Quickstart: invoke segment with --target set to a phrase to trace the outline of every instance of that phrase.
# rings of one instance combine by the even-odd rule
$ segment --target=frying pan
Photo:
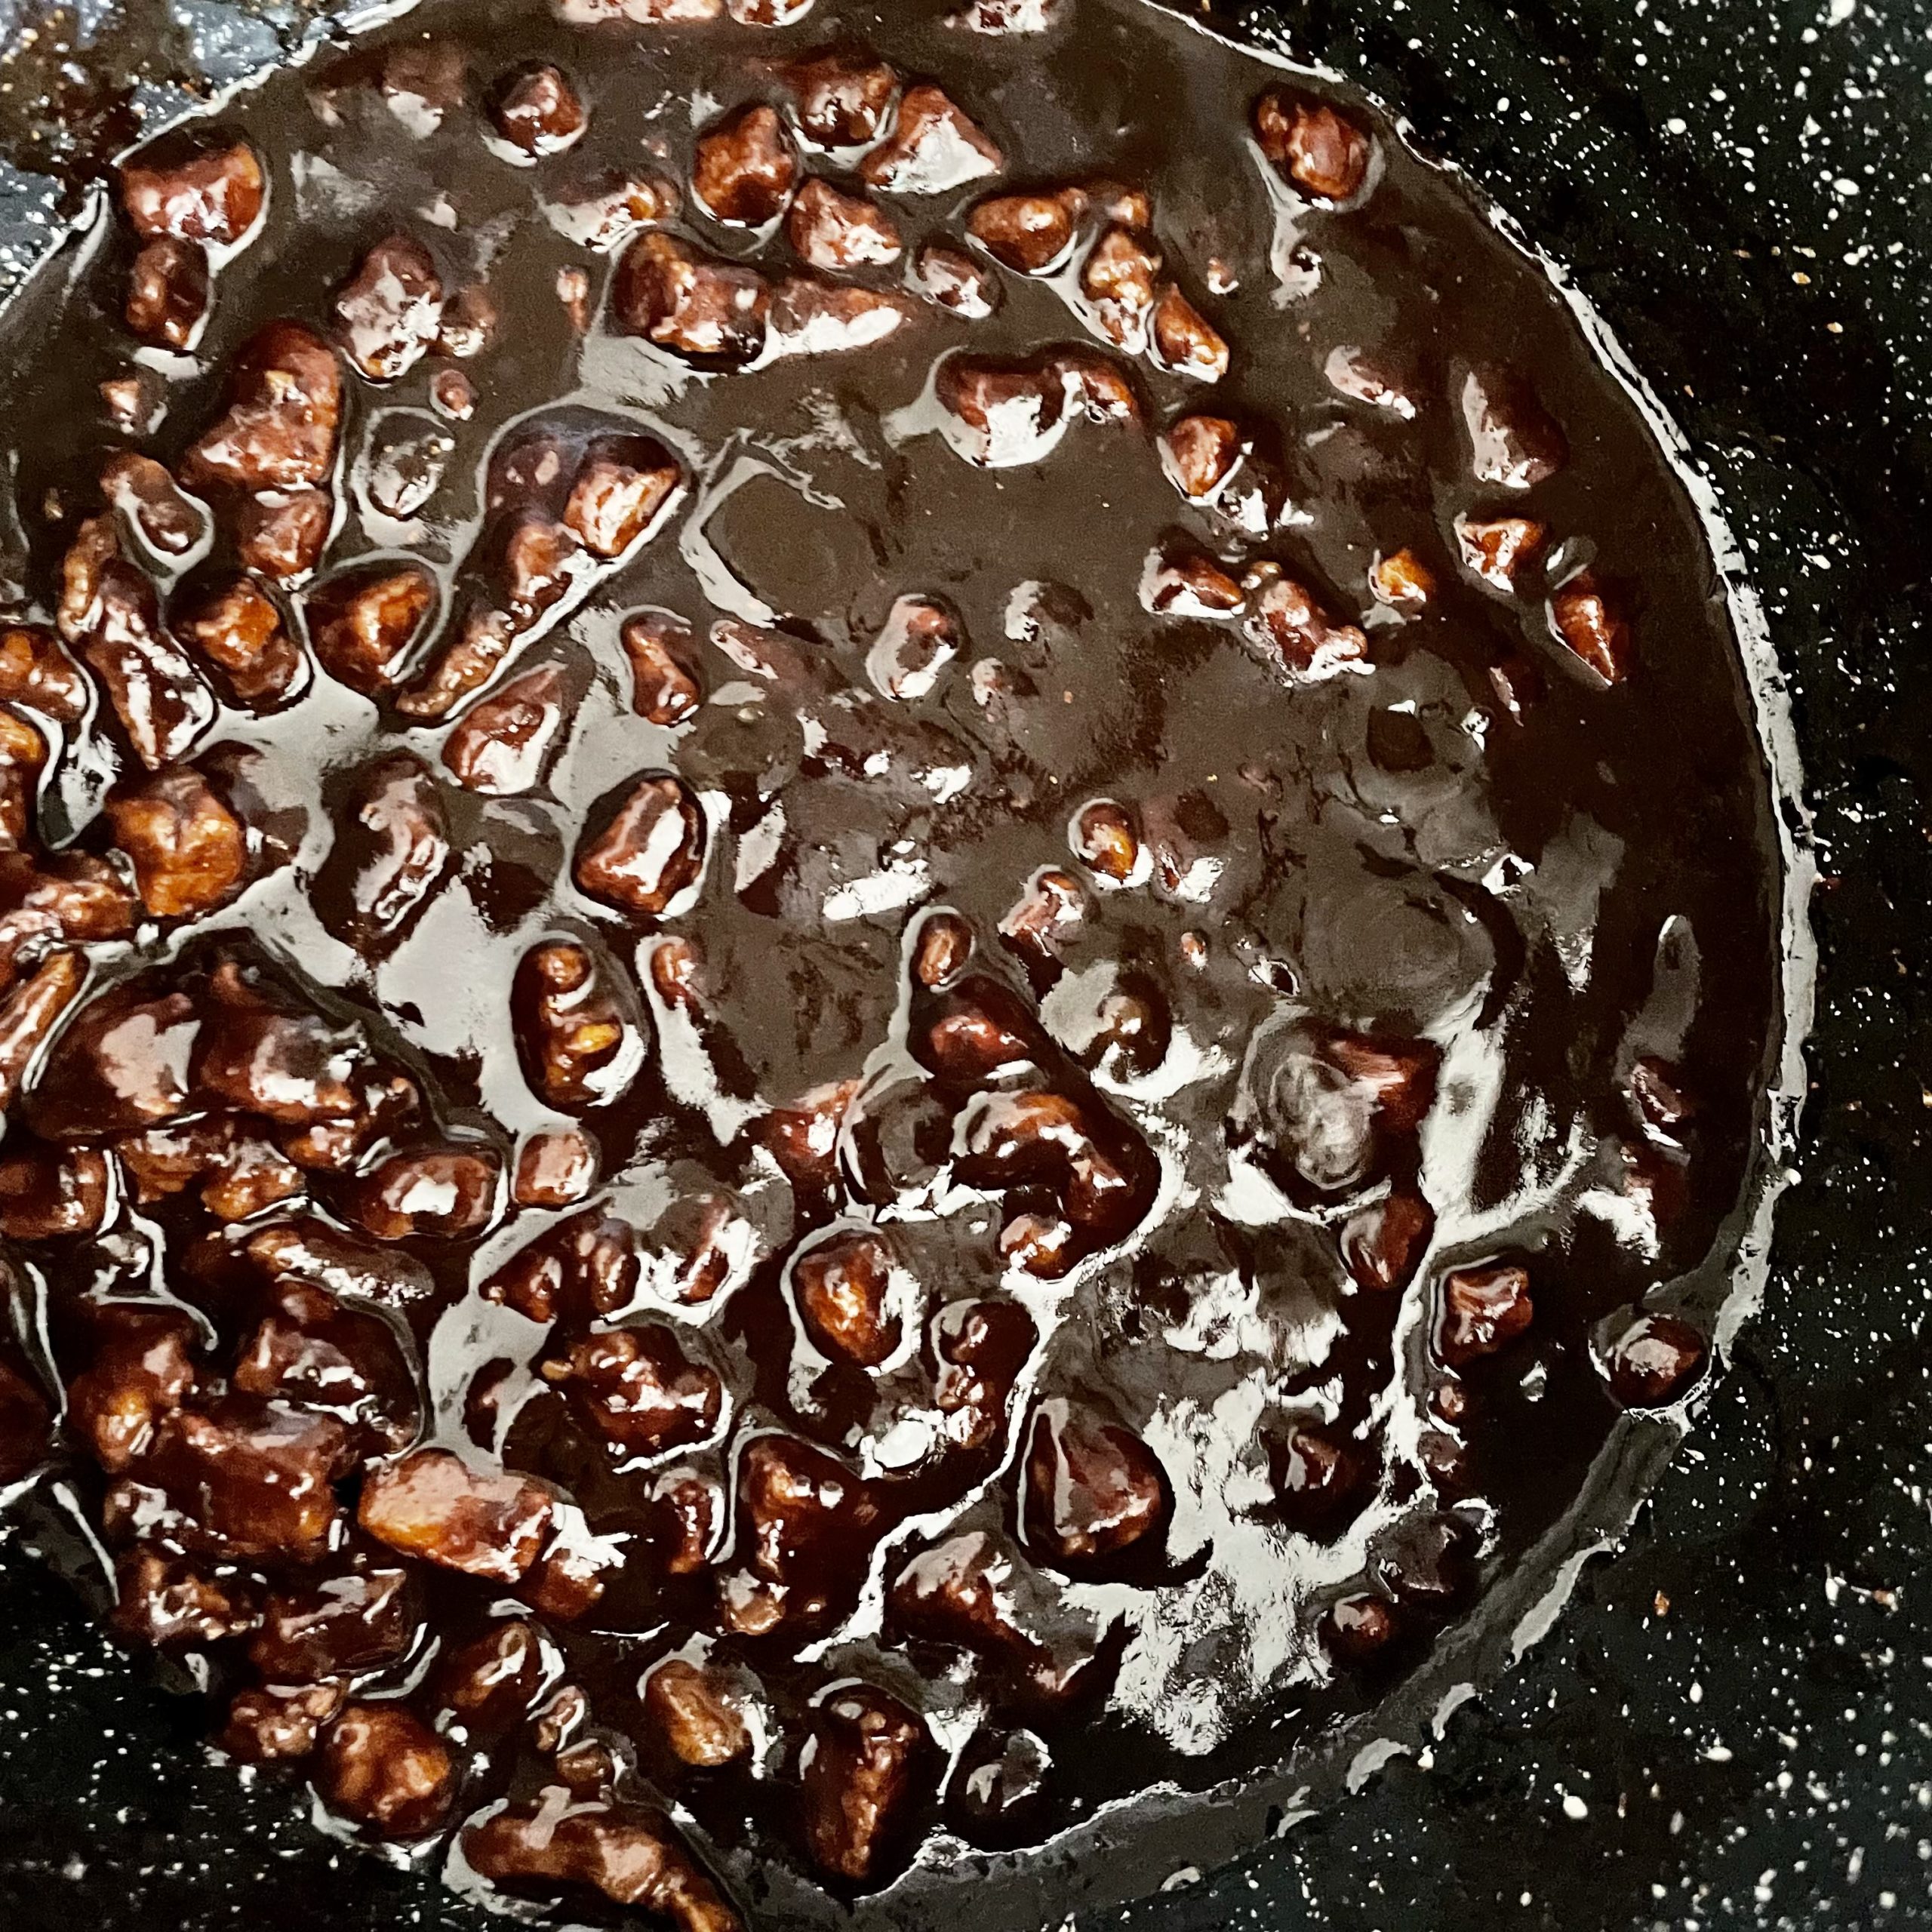
[[[1929,605],[1921,566],[1932,438],[1918,420],[1932,360],[1926,257],[1932,198],[1913,159],[1932,152],[1923,20],[1867,20],[1843,1],[1757,10],[1734,0],[1639,14],[1601,0],[1524,9],[1421,0],[1397,10],[1340,2],[1229,17],[1303,58],[1329,63],[1401,108],[1426,149],[1459,162],[1510,208],[1606,318],[1690,437],[1740,538],[1789,672],[1827,874],[1814,911],[1823,957],[1802,1187],[1785,1202],[1766,1302],[1693,1438],[1616,1563],[1585,1571],[1564,1619],[1498,1687],[1338,1804],[1206,1880],[1183,1866],[1127,1922],[1161,1927],[1770,1926],[1932,1926],[1932,1619],[1912,1586],[1932,1554],[1932,1396],[1917,1244],[1931,1191],[1925,936],[1932,869],[1925,787],[1932,743],[1912,689]],[[8,1927],[469,1927],[485,1922],[423,1875],[391,1870],[309,1829],[286,1788],[246,1789],[202,1758],[201,1711],[153,1687],[23,1554],[0,1553],[0,1921]],[[82,126],[71,158],[82,167],[132,135],[134,106],[178,106],[168,78],[228,78],[263,59],[300,20],[182,0],[172,15],[137,7],[64,72],[51,21],[9,72],[15,158],[47,159],[54,142],[32,109],[57,96]],[[0,183],[23,248],[60,189],[23,173]]]

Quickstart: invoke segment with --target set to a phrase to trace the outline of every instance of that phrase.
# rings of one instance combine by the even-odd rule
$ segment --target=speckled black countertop
[[[1932,625],[1924,560],[1932,472],[1932,8],[1572,0],[1530,7],[1328,0],[1275,11],[1292,52],[1331,63],[1401,108],[1425,146],[1461,162],[1576,275],[1693,440],[1740,536],[1789,672],[1826,879],[1813,909],[1823,960],[1803,1182],[1783,1204],[1770,1291],[1701,1425],[1618,1560],[1589,1570],[1558,1626],[1497,1690],[1456,1712],[1426,1761],[1395,1761],[1352,1801],[1236,1867],[1133,1909],[1125,1924],[1169,1929],[1628,1927],[1932,1927],[1932,1360],[1924,1235],[1932,1180],[1932,734],[1913,690]],[[395,1875],[291,1822],[286,1792],[246,1792],[202,1758],[200,1715],[148,1687],[26,1558],[8,1553],[0,1576],[0,1924],[17,1930],[478,1926],[429,1878]],[[129,25],[0,10],[0,38],[26,51],[0,71],[0,112],[15,158],[38,158],[19,107],[54,88],[109,145],[197,70],[224,79],[268,56],[306,13],[149,0]],[[60,191],[42,177],[0,171],[0,216],[23,248]],[[144,80],[132,103],[115,81],[139,63]]]

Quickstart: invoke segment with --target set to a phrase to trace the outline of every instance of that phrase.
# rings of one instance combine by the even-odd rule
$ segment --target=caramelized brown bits
[[[1001,150],[938,87],[921,83],[905,91],[893,134],[866,158],[860,170],[863,179],[873,187],[903,195],[943,194],[1000,171],[1005,164]]]
[[[632,242],[620,263],[613,299],[615,312],[625,328],[681,355],[727,363],[742,363],[755,359],[764,346],[770,292],[756,272],[712,260],[675,238],[655,232],[645,234]]]
[[[1281,177],[1315,199],[1337,204],[1353,198],[1366,180],[1371,152],[1368,137],[1351,121],[1324,101],[1290,96],[1277,89],[1262,95],[1254,109],[1254,131],[1264,155]]]
[[[980,263],[964,252],[941,243],[927,242],[920,248],[914,266],[914,282],[928,300],[968,319],[983,319],[993,313],[999,299],[997,283]]]
[[[1534,1313],[1527,1272],[1518,1265],[1497,1264],[1453,1270],[1444,1279],[1438,1346],[1444,1360],[1455,1367],[1498,1351],[1527,1329]]]
[[[899,259],[903,245],[897,224],[884,211],[862,198],[843,194],[821,180],[812,178],[801,187],[788,217],[787,232],[794,250],[808,266],[830,271],[888,265]]]
[[[1701,1368],[1707,1351],[1704,1339],[1697,1329],[1678,1316],[1646,1312],[1638,1315],[1617,1338],[1607,1351],[1607,1371],[1611,1389],[1619,1402],[1628,1408],[1660,1407],[1678,1400]]]
[[[555,665],[546,665],[509,683],[472,708],[453,731],[444,748],[443,762],[458,783],[469,790],[491,795],[514,795],[536,788],[565,722],[563,677]]]
[[[334,300],[336,337],[358,371],[373,381],[390,381],[405,373],[425,354],[439,333],[444,290],[434,260],[423,245],[408,234],[395,233],[373,245]]]
[[[778,218],[789,199],[797,174],[797,159],[776,110],[761,103],[743,108],[701,136],[697,142],[691,181],[694,198],[712,217],[728,226],[760,229]]]
[[[1585,570],[1555,589],[1550,601],[1551,623],[1558,641],[1581,663],[1607,684],[1617,684],[1629,674],[1634,652],[1629,625],[1613,601],[1590,572]]]
[[[1189,414],[1175,421],[1161,440],[1163,464],[1178,489],[1192,500],[1205,502],[1211,500],[1235,468],[1242,451],[1242,435],[1237,425],[1225,418]]]
[[[1541,550],[1546,534],[1542,525],[1533,521],[1515,517],[1484,521],[1460,517],[1455,527],[1464,564],[1491,587],[1506,593],[1516,589],[1519,571]]]
[[[299,322],[272,321],[249,340],[230,368],[226,414],[188,451],[181,466],[182,481],[192,487],[212,483],[249,490],[313,485],[325,481],[331,468],[341,411],[342,377],[335,354],[316,335]]]
[[[898,1346],[902,1326],[891,1306],[893,1266],[891,1253],[882,1238],[869,1232],[838,1232],[820,1240],[795,1259],[792,1272],[793,1292],[806,1329],[815,1344],[828,1356],[870,1369],[882,1364]]]
[[[642,1694],[645,1716],[675,1757],[688,1765],[714,1768],[743,1758],[751,1749],[751,1734],[739,1705],[718,1672],[682,1658],[672,1657],[654,1668],[645,1679]]]
[[[361,1526],[371,1535],[399,1552],[485,1580],[509,1584],[520,1580],[537,1560],[549,1526],[552,1499],[535,1483],[509,1472],[491,1472],[472,1466],[446,1450],[426,1448],[372,1471],[365,1481],[359,1510]]]
[[[1077,223],[1085,208],[1087,198],[1078,189],[1063,189],[1051,193],[1024,193],[992,198],[977,204],[968,219],[968,231],[996,260],[1008,267],[1029,275],[1045,273],[1072,249]]]
[[[346,1707],[327,1732],[315,1770],[316,1789],[331,1806],[387,1836],[400,1838],[420,1837],[442,1823],[453,1798],[457,1774],[445,1745],[405,1706],[395,1704],[354,1704]]]
[[[884,131],[887,115],[897,88],[897,78],[891,67],[862,52],[835,48],[793,63],[786,71],[800,128],[815,143],[829,148],[857,146],[872,142]]]
[[[620,635],[632,677],[632,709],[655,724],[668,725],[682,722],[696,711],[700,700],[700,690],[690,665],[694,642],[691,627],[682,620],[661,612],[644,612],[626,620]]]
[[[130,332],[146,340],[183,351],[192,346],[209,307],[210,275],[205,251],[198,244],[165,236],[148,242],[137,254],[131,268],[123,315]]]
[[[628,549],[649,528],[679,489],[682,475],[676,460],[660,445],[648,438],[608,438],[588,451],[574,478],[564,513],[564,523],[595,556],[612,560]]]
[[[118,174],[122,205],[132,227],[141,237],[233,245],[253,228],[263,205],[267,186],[260,159],[249,144],[238,140],[228,145],[174,137],[153,144],[122,164]]]
[[[435,587],[426,571],[413,565],[395,570],[377,565],[343,573],[315,588],[308,599],[309,631],[317,656],[331,675],[368,696],[396,682],[404,660],[436,600]]]
[[[1026,1463],[1023,1525],[1028,1543],[1051,1561],[1077,1565],[1112,1556],[1161,1528],[1168,1507],[1165,1477],[1149,1449],[1130,1432],[1055,1400],[1042,1404],[1032,1422]]]
[[[246,845],[240,823],[198,773],[184,768],[160,774],[134,793],[109,800],[106,808],[117,843],[133,859],[138,891],[147,910],[156,918],[192,917],[212,909],[234,893],[242,880],[247,863]]]
[[[1132,878],[1140,862],[1140,844],[1131,814],[1112,801],[1099,800],[1081,808],[1070,829],[1070,841],[1076,856],[1099,876],[1115,884],[1125,884]]]
[[[1491,368],[1472,371],[1465,379],[1461,396],[1462,412],[1470,446],[1472,471],[1477,480],[1512,491],[1524,491],[1555,475],[1567,460],[1567,446],[1561,432],[1524,381],[1512,372]]]
[[[1229,344],[1198,312],[1177,287],[1169,284],[1155,303],[1151,320],[1151,335],[1156,361],[1164,369],[1207,383],[1216,383],[1227,374],[1230,359]]]
[[[817,1864],[836,1876],[857,1884],[873,1878],[891,1855],[906,1812],[915,1798],[915,1782],[931,1743],[924,1726],[897,1700],[868,1686],[857,1684],[835,1690],[819,1706],[812,1727],[812,1747],[801,1769],[800,1790],[808,1847]]]
[[[588,115],[579,93],[568,76],[555,66],[542,63],[521,69],[505,77],[495,90],[491,106],[491,117],[500,137],[531,160],[564,152],[581,137],[588,124]]]
[[[643,779],[629,792],[605,830],[580,848],[576,862],[576,881],[584,892],[635,914],[649,917],[660,914],[695,881],[703,866],[707,841],[705,822],[697,800],[681,780],[669,776]]]
[[[461,1839],[465,1857],[472,1869],[491,1880],[589,1887],[620,1906],[640,1907],[667,1919],[681,1932],[742,1932],[742,1922],[691,1858],[669,1826],[658,1819],[598,1803],[573,1808],[560,1818],[525,1807],[511,1807],[466,1829]]]

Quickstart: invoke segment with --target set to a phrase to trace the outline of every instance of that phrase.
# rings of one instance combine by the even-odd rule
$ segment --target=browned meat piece
[[[234,506],[230,520],[238,561],[244,568],[283,583],[293,583],[312,573],[321,561],[334,518],[334,500],[326,491],[304,488],[263,492],[242,500]]]
[[[607,1103],[626,1091],[641,1063],[643,1044],[637,1028],[614,995],[607,971],[586,948],[574,943],[561,942],[539,946],[525,957],[512,992],[521,1057],[531,1084],[550,1106],[572,1109]]]
[[[23,706],[57,721],[73,724],[85,714],[88,696],[85,675],[65,654],[54,632],[39,625],[0,622],[0,701]]]
[[[131,268],[123,315],[130,332],[143,340],[182,351],[193,346],[208,309],[211,279],[205,249],[198,243],[165,237],[147,242],[138,252]]]
[[[389,1156],[356,1183],[343,1204],[345,1214],[378,1239],[460,1238],[485,1228],[494,1217],[501,1180],[501,1158],[494,1146],[479,1143],[398,1152]]]
[[[415,1438],[421,1417],[416,1384],[394,1330],[379,1315],[346,1307],[325,1290],[290,1281],[281,1284],[273,1309],[243,1343],[231,1380],[237,1391],[335,1415],[370,1447],[390,1453],[408,1447]]]
[[[565,1357],[543,1364],[545,1379],[565,1389],[577,1406],[612,1442],[626,1452],[648,1454],[707,1438],[715,1429],[722,1404],[722,1386],[715,1371],[686,1357],[671,1328],[661,1325],[620,1328],[593,1334],[572,1343]]]
[[[737,1761],[749,1752],[752,1737],[738,1700],[721,1672],[674,1656],[651,1670],[641,1687],[645,1714],[673,1755],[688,1765],[712,1768]]]
[[[467,789],[494,796],[512,795],[536,789],[565,724],[563,679],[556,666],[546,665],[504,685],[498,692],[480,702],[460,721],[445,744],[443,758],[448,770]]]
[[[226,411],[217,424],[190,448],[181,467],[182,480],[191,487],[220,484],[250,490],[316,485],[327,480],[332,466],[341,411],[343,377],[336,355],[315,333],[298,322],[278,320],[260,330],[238,353],[229,371]]]
[[[200,774],[189,768],[180,768],[158,775],[132,792],[109,798],[106,807],[117,844],[133,862],[138,891],[146,909],[155,918],[193,918],[212,910],[239,889],[248,867],[247,843],[242,825]]]
[[[426,571],[413,565],[396,570],[378,565],[346,571],[318,586],[308,597],[310,634],[318,658],[330,673],[359,692],[371,696],[395,682],[401,663],[437,601],[435,586]]]
[[[390,1838],[423,1837],[441,1825],[453,1800],[457,1777],[448,1749],[408,1708],[398,1704],[350,1704],[328,1728],[314,1773],[315,1788],[326,1804]]]
[[[903,248],[898,226],[891,216],[865,198],[843,194],[822,180],[813,177],[801,187],[788,217],[787,232],[792,246],[802,260],[814,267],[834,271],[888,265],[898,260]]]
[[[937,86],[921,83],[907,89],[901,100],[894,133],[867,156],[860,171],[866,183],[875,188],[899,195],[941,195],[1001,171],[1005,162],[1000,149]]]
[[[903,1326],[894,1306],[892,1254],[881,1235],[868,1230],[840,1231],[818,1240],[795,1257],[790,1268],[792,1292],[807,1331],[815,1344],[828,1356],[872,1369],[882,1364],[898,1346]]]
[[[218,137],[174,135],[152,144],[122,164],[118,178],[122,209],[136,232],[146,240],[164,237],[229,246],[238,242],[254,226],[263,204],[267,183],[260,158],[248,143],[238,140],[223,145]]]
[[[1454,1269],[1444,1279],[1442,1313],[1437,1344],[1444,1362],[1459,1367],[1478,1358],[1496,1352],[1527,1330],[1534,1315],[1528,1273],[1522,1267],[1509,1263]]]
[[[682,722],[696,712],[702,694],[690,663],[695,651],[692,629],[685,620],[664,612],[648,611],[626,620],[620,638],[632,672],[632,709],[653,723],[667,725]]]
[[[580,848],[575,863],[576,882],[586,894],[643,917],[661,915],[697,878],[703,866],[707,841],[705,820],[696,797],[680,779],[664,776],[645,778],[636,783],[604,829]]]
[[[1353,122],[1326,103],[1274,90],[1263,95],[1254,108],[1254,128],[1265,156],[1281,177],[1313,198],[1331,203],[1346,202],[1358,192],[1366,180],[1371,155],[1370,140]]]
[[[91,1232],[100,1226],[106,1208],[107,1168],[105,1158],[97,1148],[82,1147],[64,1149],[40,1148],[0,1158],[0,1232],[14,1241],[38,1241]]]
[[[800,127],[814,143],[827,148],[860,146],[876,140],[885,128],[887,115],[899,83],[893,69],[861,50],[835,48],[792,63],[786,71]]]
[[[603,438],[590,447],[577,472],[564,513],[564,522],[589,550],[600,558],[614,559],[630,548],[657,520],[680,489],[683,477],[678,462],[662,445],[644,436]]]
[[[346,1694],[340,1685],[315,1683],[285,1690],[244,1690],[232,1700],[227,1722],[216,1738],[217,1746],[240,1764],[284,1762],[308,1756],[315,1750],[322,1728],[342,1706]]]
[[[425,1448],[372,1471],[365,1481],[358,1517],[364,1530],[400,1552],[486,1580],[511,1584],[520,1580],[536,1561],[549,1527],[552,1498],[537,1483],[509,1472],[475,1468],[445,1449]]]
[[[317,878],[318,909],[331,930],[360,950],[378,953],[398,941],[425,904],[453,857],[445,810],[433,777],[414,754],[399,751],[377,761],[359,775],[338,824],[335,842]]]
[[[260,1623],[260,1587],[235,1572],[139,1548],[121,1557],[117,1570],[117,1604],[112,1621],[125,1637],[155,1647],[214,1643],[247,1634]]]
[[[669,1825],[648,1816],[600,1804],[574,1810],[557,1820],[525,1807],[512,1807],[466,1830],[461,1841],[465,1858],[473,1869],[492,1881],[588,1886],[620,1906],[638,1906],[669,1920],[681,1932],[742,1932],[742,1921],[696,1864]]]
[[[755,360],[764,346],[769,294],[764,280],[754,270],[712,260],[669,235],[649,232],[632,242],[620,263],[613,298],[614,312],[623,328],[678,354],[703,361],[740,364]]]
[[[811,1752],[802,1764],[799,1789],[807,1844],[812,1857],[825,1871],[853,1883],[876,1878],[896,1848],[897,1836],[924,1779],[931,1742],[923,1724],[896,1700],[867,1686],[838,1690],[814,1711]]]
[[[245,577],[235,579],[195,603],[180,623],[180,633],[220,670],[235,697],[248,705],[271,708],[294,696],[304,681],[306,660],[285,629],[279,609],[259,586]]]
[[[312,1561],[327,1550],[341,1519],[333,1487],[351,1463],[347,1432],[337,1419],[241,1397],[228,1397],[201,1411],[177,1408],[158,1421],[153,1446],[137,1466],[140,1481],[158,1491],[171,1515],[170,1533],[192,1547],[232,1558],[282,1557]]]
[[[696,145],[691,184],[694,198],[715,220],[730,226],[761,229],[777,218],[789,198],[797,174],[797,158],[776,110],[760,103],[741,109],[701,135]]]
[[[502,139],[532,161],[565,151],[580,138],[588,125],[588,113],[580,94],[569,78],[555,66],[543,63],[520,68],[506,77],[495,91],[491,108],[491,118]]]
[[[186,1069],[201,1022],[195,1001],[183,991],[159,992],[140,980],[114,988],[96,998],[62,1032],[28,1101],[29,1118],[35,1131],[55,1140],[92,1139],[176,1118],[190,1110]]]
[[[269,1594],[262,1624],[250,1645],[249,1660],[268,1684],[288,1686],[306,1684],[315,1679],[360,1673],[404,1657],[411,1647],[421,1623],[409,1571],[398,1566],[346,1571]]]

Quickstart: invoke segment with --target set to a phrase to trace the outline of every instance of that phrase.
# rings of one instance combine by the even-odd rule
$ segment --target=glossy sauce
[[[1774,1025],[1776,844],[1734,647],[1700,528],[1641,418],[1540,275],[1367,106],[1125,0],[715,8],[646,20],[437,6],[226,103],[194,152],[172,137],[10,314],[14,850],[0,857],[0,1057],[11,1084],[0,1189],[21,1318],[0,1383],[0,1475],[57,1461],[100,1527],[129,1638],[205,1657],[235,1756],[287,1764],[358,1832],[452,1850],[452,1878],[723,1926],[751,1900],[878,1888],[914,1862],[1036,1842],[1163,1780],[1195,1789],[1278,1760],[1381,1696],[1565,1510],[1624,1408],[1684,1401],[1706,1349],[1687,1281],[1727,1263]]]

